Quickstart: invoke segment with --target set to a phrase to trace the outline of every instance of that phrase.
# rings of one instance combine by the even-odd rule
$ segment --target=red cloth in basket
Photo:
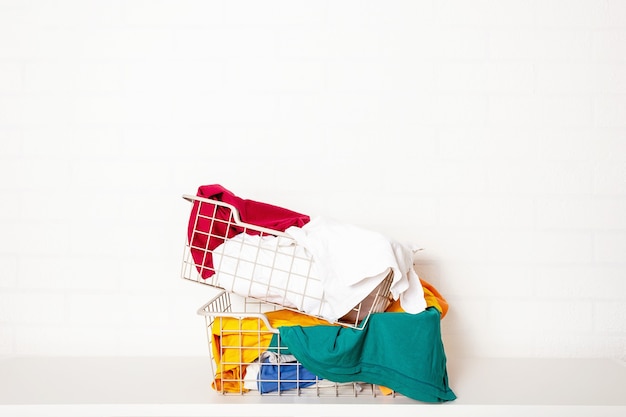
[[[224,240],[243,232],[253,235],[258,235],[258,231],[245,228],[234,224],[230,208],[203,202],[194,201],[188,225],[188,240],[190,244],[190,252],[203,280],[211,277],[214,273],[212,258],[212,250],[224,242]],[[292,226],[301,227],[310,221],[310,216],[281,207],[248,199],[242,199],[220,185],[215,184],[199,186],[196,196],[208,199],[222,201],[233,206],[238,210],[241,221],[247,223],[279,231],[283,231]]]

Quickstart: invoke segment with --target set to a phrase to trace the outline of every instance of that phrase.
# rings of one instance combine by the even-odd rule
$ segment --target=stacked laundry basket
[[[294,239],[292,231],[302,228],[311,221],[309,216],[268,204],[240,198],[220,185],[201,186],[196,195],[182,195],[191,205],[181,273],[181,278],[217,288],[216,295],[198,310],[198,314],[204,317],[213,375],[212,387],[221,394],[323,396],[396,395],[398,391],[369,380],[361,380],[358,372],[353,380],[341,370],[338,374],[319,375],[320,367],[315,372],[307,368],[317,365],[304,366],[300,358],[308,357],[306,346],[298,346],[299,352],[292,350],[283,339],[287,330],[313,330],[341,332],[357,341],[366,335],[372,314],[385,312],[394,302],[391,289],[395,274],[391,268],[369,285],[367,294],[350,307],[337,309],[336,297],[329,296],[328,287],[318,273],[320,261]],[[434,400],[438,402],[454,398],[450,396]],[[349,293],[340,300],[350,300]],[[444,386],[448,378],[444,375]]]

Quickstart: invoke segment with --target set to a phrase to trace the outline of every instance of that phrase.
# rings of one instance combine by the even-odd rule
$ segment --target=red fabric
[[[211,251],[221,244],[225,240],[245,231],[249,234],[259,234],[255,231],[244,229],[235,225],[218,222],[212,222],[210,218],[198,217],[198,209],[200,209],[200,215],[212,217],[216,206],[212,204],[194,201],[188,225],[188,240],[190,244],[192,257],[203,279],[208,278],[214,274]],[[219,184],[199,186],[196,196],[221,201],[232,205],[238,210],[241,221],[247,223],[279,231],[284,231],[289,227],[294,226],[301,227],[310,221],[309,216],[280,207],[261,202],[240,198]],[[218,206],[214,218],[226,221],[230,220],[231,210],[226,207]],[[210,237],[202,233],[193,233],[197,231],[211,233]]]

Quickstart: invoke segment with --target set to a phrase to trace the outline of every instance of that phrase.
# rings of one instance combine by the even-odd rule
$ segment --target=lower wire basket
[[[288,347],[282,345],[276,323],[285,325],[294,313],[287,310],[281,310],[276,306],[222,291],[208,302],[198,309],[198,314],[204,316],[213,374],[212,388],[223,395],[256,395],[354,397],[365,395],[370,396],[396,396],[395,392],[373,384],[358,382],[339,383],[322,379],[311,373],[294,357],[288,353]],[[316,324],[317,317],[304,317],[312,324]]]

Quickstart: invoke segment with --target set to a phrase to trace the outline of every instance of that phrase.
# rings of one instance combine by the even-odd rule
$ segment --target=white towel
[[[394,270],[390,293],[394,299],[400,298],[401,307],[408,313],[420,313],[426,306],[422,286],[413,267],[413,252],[410,247],[389,239],[381,234],[351,225],[318,216],[302,227],[290,227],[286,231],[294,240],[267,236],[249,235],[242,233],[226,241],[213,251],[213,260],[217,275],[216,284],[231,292],[247,297],[253,297],[305,312],[335,322],[347,314],[370,294],[388,275],[389,269]]]
[[[326,318],[331,321],[337,320],[339,317],[330,304],[324,301],[324,289],[320,279],[315,276],[311,267],[312,260],[303,247],[296,245],[293,240],[268,236],[251,235],[241,233],[214,248],[213,261],[216,273],[216,284],[230,292],[246,297],[252,297]]]
[[[423,289],[413,266],[413,251],[411,247],[388,238],[379,233],[323,217],[316,217],[302,227],[290,227],[285,231],[312,255],[317,276],[321,278],[326,300],[337,311],[346,313],[368,295],[386,276],[391,267],[394,274],[390,292],[395,300],[400,298],[401,307],[407,312],[415,314],[423,311],[426,307]]]

